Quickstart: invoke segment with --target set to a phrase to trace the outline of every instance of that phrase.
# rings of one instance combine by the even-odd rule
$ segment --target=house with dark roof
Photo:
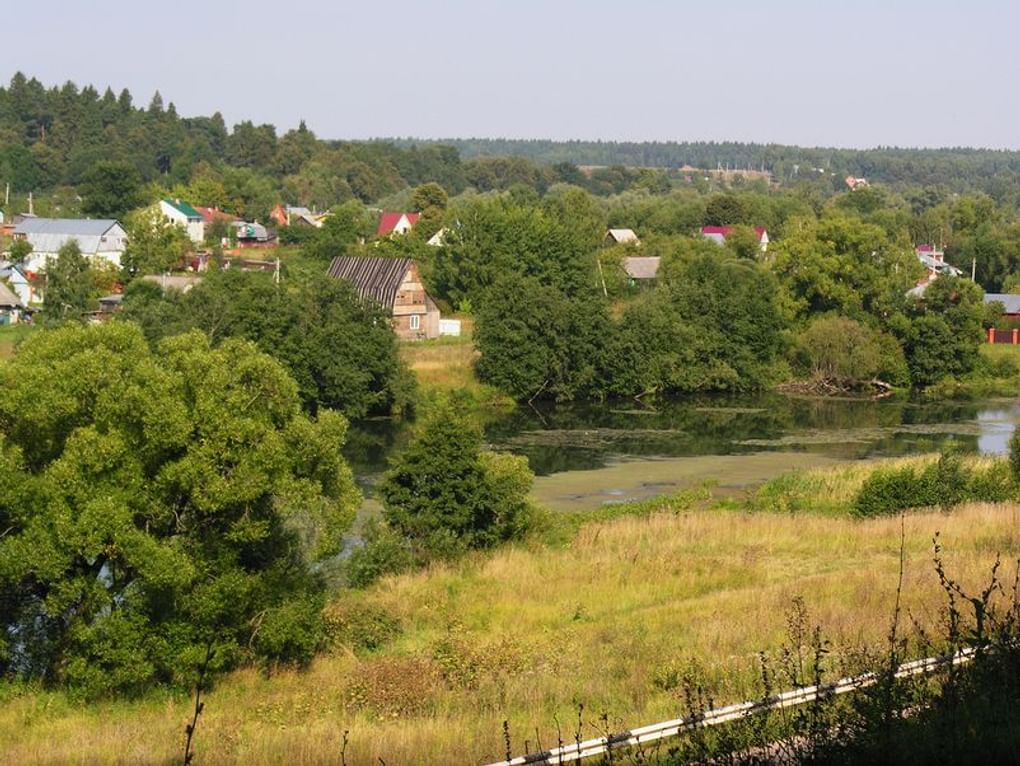
[[[734,226],[702,226],[702,236],[713,241],[720,245],[724,245],[727,237],[732,233]],[[766,252],[769,241],[767,230],[763,227],[755,227],[754,231],[757,235],[760,246],[761,252]]]
[[[159,211],[168,221],[184,228],[192,242],[200,244],[204,241],[205,229],[205,222],[202,215],[198,210],[188,203],[179,199],[162,199],[159,203]]]
[[[59,219],[36,217],[26,217],[13,228],[13,239],[27,240],[32,245],[32,253],[20,264],[24,272],[35,273],[44,269],[48,258],[56,258],[61,248],[71,240],[76,241],[83,255],[95,261],[106,261],[118,267],[127,244],[127,235],[120,223],[112,219]]]
[[[377,230],[377,236],[382,237],[403,234],[411,230],[417,223],[420,217],[420,213],[408,212],[382,212]]]
[[[349,256],[341,256],[333,259],[327,272],[330,277],[349,282],[362,300],[372,301],[382,306],[391,313],[394,330],[399,338],[406,340],[420,340],[436,338],[440,333],[440,313],[438,307],[425,290],[417,264],[411,258],[396,258]]]

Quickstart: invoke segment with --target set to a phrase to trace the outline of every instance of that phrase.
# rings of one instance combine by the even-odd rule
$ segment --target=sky
[[[156,90],[185,117],[222,112],[229,126],[244,119],[275,124],[280,135],[303,120],[322,139],[411,136],[422,138],[489,137],[639,141],[732,140],[820,146],[966,146],[1020,149],[1020,49],[1014,40],[1020,23],[1020,3],[1015,0],[700,0],[453,0],[368,2],[255,0],[170,4],[115,0],[51,0],[17,5],[17,34],[5,34],[0,53],[0,79],[7,81],[18,70],[51,86],[66,82],[130,89],[137,105],[146,105]]]

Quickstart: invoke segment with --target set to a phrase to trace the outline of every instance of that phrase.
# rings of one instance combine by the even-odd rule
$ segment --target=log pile
[[[890,396],[894,393],[893,386],[878,379],[864,380],[844,379],[828,377],[816,377],[808,380],[794,381],[779,385],[776,389],[782,393],[812,396],[863,396],[873,399],[878,399]]]

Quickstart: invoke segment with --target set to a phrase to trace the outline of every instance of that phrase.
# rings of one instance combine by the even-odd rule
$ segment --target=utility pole
[[[9,206],[10,188],[10,184],[8,181],[5,186],[5,207]]]
[[[972,258],[972,272],[971,279],[976,282],[976,256]]]
[[[28,198],[29,209],[28,211],[29,215],[34,215],[33,196],[32,190],[31,192],[30,190]]]

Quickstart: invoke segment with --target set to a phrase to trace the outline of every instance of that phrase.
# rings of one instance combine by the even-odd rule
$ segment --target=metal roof
[[[73,219],[27,218],[16,225],[13,232],[15,236],[23,236],[31,243],[34,253],[55,253],[71,239],[75,239],[84,254],[94,254],[98,252],[103,238],[112,228],[121,226],[115,219]],[[119,234],[123,237],[123,229]]]
[[[990,294],[986,293],[984,296],[984,303],[993,303],[997,302],[1003,304],[1005,314],[1020,314],[1020,294]]]
[[[342,256],[333,258],[327,274],[334,278],[349,281],[362,299],[371,299],[388,308],[394,305],[397,291],[405,276],[413,264],[411,258],[358,257],[354,256]]]
[[[202,220],[202,216],[200,212],[187,202],[173,199],[163,199],[162,201],[190,219],[198,220]]]

